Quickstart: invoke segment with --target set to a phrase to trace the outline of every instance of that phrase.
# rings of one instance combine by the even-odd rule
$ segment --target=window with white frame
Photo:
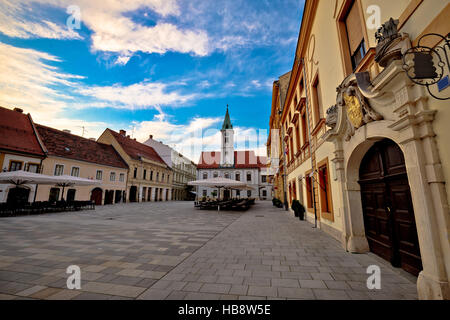
[[[33,173],[38,173],[39,171],[39,164],[36,164],[30,163],[29,162],[27,171]]]
[[[208,179],[208,175],[205,171],[203,174],[203,180],[204,180]]]
[[[59,165],[58,163],[55,167],[54,175],[57,176],[62,176],[64,173],[64,165]]]
[[[79,177],[80,175],[80,168],[78,167],[72,167],[71,172],[71,176],[75,177]]]
[[[218,177],[218,173],[216,172],[214,172],[213,177],[216,178]]]
[[[96,180],[103,180],[103,172],[101,170],[97,170],[96,175]]]
[[[119,181],[122,182],[124,182],[125,178],[125,174],[124,173],[120,173],[119,177]]]
[[[110,181],[115,181],[116,179],[116,173],[115,172],[111,172],[110,175]]]

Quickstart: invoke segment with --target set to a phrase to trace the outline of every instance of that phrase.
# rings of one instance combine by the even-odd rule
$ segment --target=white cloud
[[[26,6],[30,3],[23,3],[23,1],[16,1],[4,0],[0,2],[0,32],[10,37],[25,38],[38,38],[61,39],[83,39],[78,33],[62,24],[59,25],[42,17],[38,12],[34,12]]]
[[[85,87],[78,90],[80,94],[94,98],[99,101],[110,102],[112,103],[110,105],[104,104],[107,106],[122,109],[143,109],[154,108],[159,105],[164,105],[179,106],[185,104],[195,98],[195,94],[185,95],[175,91],[168,92],[168,85],[163,83],[143,81],[143,82],[127,86],[116,85],[110,86],[97,86]]]
[[[87,107],[94,108],[106,108],[110,107],[128,109],[156,108],[160,113],[156,119],[162,123],[164,128],[172,128],[165,120],[160,105],[181,105],[193,99],[194,95],[184,95],[172,90],[171,84],[153,83],[146,81],[128,86],[117,85],[102,87],[86,87],[80,81],[84,77],[63,72],[56,66],[61,62],[59,58],[43,52],[11,46],[0,42],[0,105],[7,108],[19,107],[32,114],[33,119],[38,123],[51,126],[60,129],[69,129],[78,134],[82,133],[84,127],[86,136],[97,137],[108,125],[101,121],[87,121],[69,117],[72,110],[79,110]],[[197,125],[208,125],[208,119],[195,121],[190,128],[194,128]]]
[[[168,116],[159,108],[159,114],[155,116],[153,120],[149,121],[135,122],[128,129],[133,137],[139,141],[144,142],[152,135],[155,140],[162,141],[195,162],[198,162],[202,150],[219,148],[220,142],[220,133],[215,127],[223,120],[220,118],[208,118],[194,117],[186,124],[176,124],[171,122]]]
[[[131,56],[127,55],[122,55],[124,56],[119,56],[116,60],[115,64],[122,65],[126,65],[131,58]]]
[[[65,21],[61,21],[57,24],[41,17],[47,13],[43,10],[38,14],[30,9],[34,3],[40,8],[44,5],[50,5],[64,10],[68,7],[74,5],[80,7],[82,23],[92,31],[92,50],[115,53],[119,55],[117,62],[122,65],[129,61],[125,57],[129,57],[132,53],[140,51],[148,53],[156,53],[163,54],[169,51],[194,54],[200,56],[208,55],[208,45],[209,40],[205,31],[193,29],[181,29],[174,24],[158,21],[155,26],[146,26],[135,22],[124,14],[141,9],[149,9],[157,13],[163,18],[169,16],[179,16],[181,12],[176,0],[130,0],[126,1],[104,0],[100,3],[92,0],[4,0],[0,5],[0,32],[12,37],[28,38],[81,39],[79,35],[65,25]]]
[[[135,122],[127,129],[134,138],[141,142],[145,142],[151,134],[155,140],[160,141],[172,147],[195,162],[198,162],[202,151],[220,151],[222,135],[220,131],[220,124],[224,121],[222,117],[213,118],[209,117],[205,118],[199,117],[194,117],[186,124],[176,124],[170,121],[170,117],[165,114],[160,108],[159,114],[155,116],[153,120],[149,121]],[[267,131],[253,128],[234,127],[236,150],[254,150],[257,155],[262,156],[266,156],[266,151]]]

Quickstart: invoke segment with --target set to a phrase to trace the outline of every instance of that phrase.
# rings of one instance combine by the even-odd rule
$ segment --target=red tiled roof
[[[39,142],[34,130],[31,117],[20,112],[0,107],[0,148],[15,152],[26,153],[39,156],[44,156],[45,154]]]
[[[260,168],[265,166],[267,162],[267,157],[260,157],[256,156],[254,151],[234,151],[234,168],[239,169],[256,168]],[[197,165],[198,169],[219,169],[220,165],[221,152],[202,152],[198,166]]]
[[[142,157],[162,164],[166,166],[168,165],[164,161],[153,148],[147,145],[140,143],[135,140],[122,135],[110,129],[106,129],[109,130],[114,137],[128,155],[133,159],[138,160]]]
[[[114,167],[121,168],[129,168],[125,162],[112,146],[91,140],[65,132],[37,124],[36,125],[37,130],[42,140],[48,151],[48,155],[51,155],[76,160]]]

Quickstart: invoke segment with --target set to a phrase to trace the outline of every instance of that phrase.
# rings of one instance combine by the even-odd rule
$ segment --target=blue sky
[[[304,4],[303,0],[246,0],[211,1],[207,0],[105,0],[101,1],[81,0],[1,0],[0,6],[0,105],[9,108],[20,107],[31,114],[36,122],[82,134],[86,137],[98,137],[106,127],[117,130],[125,129],[134,137],[143,142],[150,134],[182,151],[196,162],[200,150],[216,150],[220,143],[216,129],[220,128],[228,104],[237,135],[249,137],[251,147],[257,149],[260,154],[264,153],[264,135],[257,130],[267,129],[270,112],[272,82],[291,68]],[[68,28],[67,22],[80,21],[80,28]],[[196,144],[195,148],[185,148],[189,144]]]

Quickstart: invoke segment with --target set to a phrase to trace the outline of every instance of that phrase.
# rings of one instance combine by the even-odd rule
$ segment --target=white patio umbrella
[[[54,185],[59,181],[55,178],[57,177],[24,171],[20,170],[22,171],[2,172],[0,174],[0,183],[7,184],[12,184],[17,186],[29,184],[35,184]]]
[[[97,185],[102,183],[96,180],[85,179],[76,177],[68,176],[52,176],[29,172],[21,170],[20,171],[2,172],[0,174],[0,183],[7,184],[12,184],[18,186],[23,185],[36,184],[35,198],[36,198],[37,190],[38,185],[55,185],[63,188],[63,196],[64,194],[64,188],[70,186],[76,186],[74,185],[82,186]]]
[[[215,188],[235,188],[244,187],[247,185],[243,182],[242,182],[225,178],[219,177],[216,178],[193,181],[188,183],[188,185],[195,186],[201,186]]]
[[[35,184],[36,186],[35,190],[34,201],[35,201],[37,193],[38,185],[55,185],[58,181],[57,177],[34,173],[21,170],[20,171],[2,172],[0,174],[0,183],[8,184],[12,184],[18,187],[24,185]]]
[[[246,187],[248,186],[243,182],[238,181],[220,177],[216,177],[218,178],[214,178],[194,181],[188,183],[188,185],[195,186],[200,186],[213,188],[217,188],[219,191],[219,198],[220,196],[220,190],[221,188],[228,189],[236,189]],[[220,211],[220,204],[218,207],[218,211]]]
[[[79,186],[85,186],[100,185],[102,181],[96,180],[86,179],[82,178],[65,175],[61,176],[54,177],[59,181],[55,185],[63,188],[62,193],[62,200],[64,200],[64,195],[65,189],[66,187]]]

